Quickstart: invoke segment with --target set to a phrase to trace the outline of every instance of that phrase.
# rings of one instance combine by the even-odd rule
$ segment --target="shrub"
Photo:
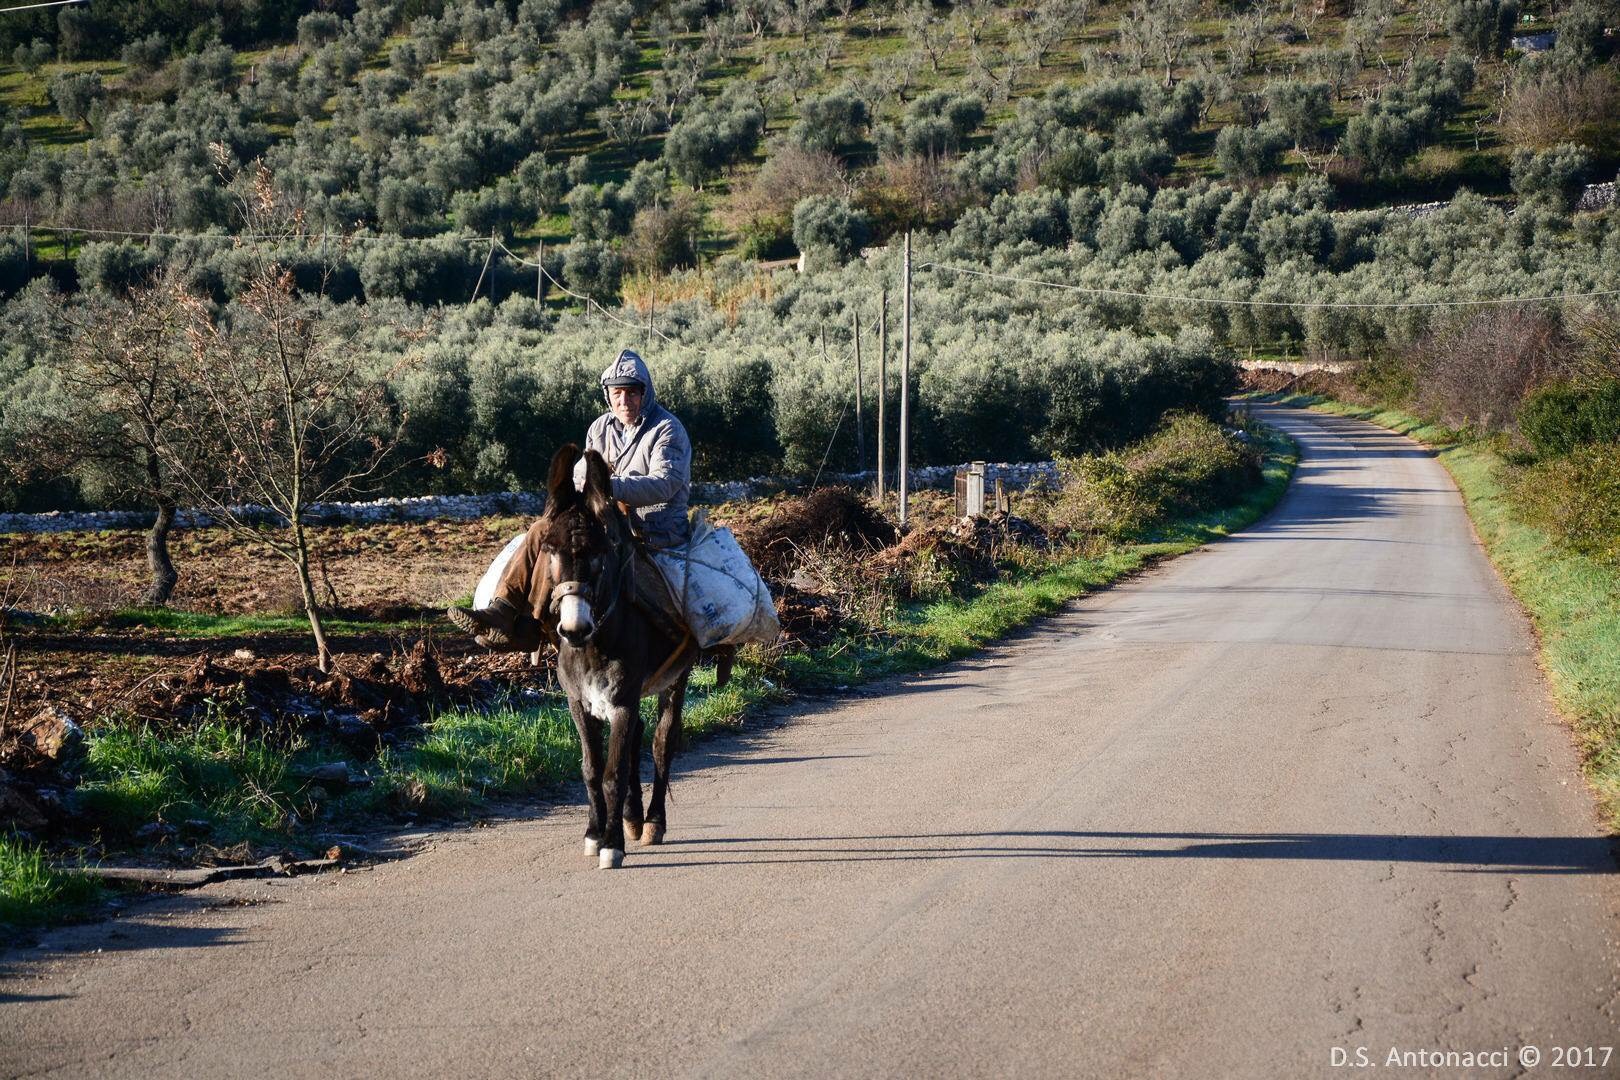
[[[1268,110],[1271,118],[1281,125],[1296,147],[1312,146],[1316,143],[1322,130],[1331,119],[1330,86],[1327,82],[1304,82],[1287,80],[1269,84],[1265,91]]]
[[[1516,504],[1531,522],[1546,530],[1560,545],[1613,566],[1620,566],[1620,443],[1608,442],[1578,445],[1566,455],[1543,461],[1522,471],[1510,488]]]
[[[1567,455],[1580,445],[1604,442],[1620,444],[1620,378],[1610,378],[1586,387],[1559,380],[1542,386],[1527,396],[1519,411],[1518,424],[1520,430],[1540,455],[1548,456]]]
[[[1289,135],[1280,123],[1269,122],[1254,128],[1231,126],[1221,128],[1216,141],[1216,158],[1224,173],[1234,178],[1250,180],[1274,174],[1280,169],[1283,151],[1290,145]]]
[[[1513,190],[1523,199],[1540,198],[1564,212],[1571,211],[1583,193],[1591,160],[1581,147],[1565,144],[1546,151],[1536,152],[1524,149],[1515,150],[1512,158],[1511,177]]]
[[[807,99],[800,107],[800,117],[790,129],[788,137],[791,142],[805,149],[831,153],[844,149],[859,141],[870,118],[866,103],[848,89],[840,89],[826,95]]]
[[[623,259],[619,252],[605,242],[598,240],[570,242],[564,261],[564,276],[571,288],[604,304],[617,302],[623,270]]]
[[[794,209],[793,222],[793,237],[800,250],[819,254],[829,253],[841,263],[856,254],[866,241],[870,231],[870,221],[864,212],[853,207],[847,199],[833,196],[813,195],[800,201]]]
[[[725,165],[752,151],[757,145],[765,125],[765,114],[762,106],[742,82],[737,82],[713,102],[696,104],[672,127],[665,140],[664,154],[674,172],[693,187],[701,187],[704,181]]]
[[[1526,391],[1565,367],[1572,348],[1556,317],[1539,311],[1512,308],[1477,312],[1437,324],[1416,344],[1415,357],[1418,373],[1418,405],[1451,426],[1473,425],[1490,432],[1510,428]]]
[[[1260,479],[1260,452],[1204,416],[1172,413],[1152,436],[1129,448],[1084,457],[1059,459],[1065,482],[1053,512],[1056,523],[1069,529],[1121,539],[1133,538],[1167,518],[1227,503]]]

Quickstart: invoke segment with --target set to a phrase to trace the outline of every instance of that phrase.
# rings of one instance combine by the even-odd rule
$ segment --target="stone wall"
[[[534,516],[546,505],[544,493],[517,492],[482,495],[429,496],[320,504],[311,508],[307,521],[320,525],[402,523],[436,520],[471,520],[498,515]],[[0,534],[149,528],[155,516],[151,511],[95,511],[28,514],[0,514]],[[744,481],[693,484],[693,503],[712,504],[804,489],[804,481],[785,478],[757,478]],[[1009,490],[1020,490],[1036,483],[1055,483],[1058,473],[1054,462],[998,463],[987,465],[986,473],[991,485],[998,476]],[[910,470],[912,490],[952,487],[955,471],[966,466],[942,466]],[[876,483],[875,471],[847,474],[825,474],[820,482],[865,487]],[[177,516],[177,528],[208,526],[212,519],[204,512],[182,510]],[[282,519],[267,510],[247,508],[267,522],[280,523]]]

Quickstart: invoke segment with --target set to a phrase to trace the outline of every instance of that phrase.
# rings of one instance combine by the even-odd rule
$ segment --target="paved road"
[[[1086,601],[983,657],[849,701],[811,703],[747,736],[708,743],[679,774],[669,844],[604,873],[580,852],[581,815],[572,809],[450,837],[420,856],[347,876],[219,887],[134,918],[50,935],[45,949],[8,956],[0,1019],[0,1071],[58,1076],[924,1076],[1293,1077],[1330,1074],[1334,1048],[1384,1066],[1389,1050],[1479,1052],[1617,1043],[1620,883],[1565,731],[1548,707],[1528,628],[1484,559],[1444,470],[1411,443],[1360,423],[1272,409],[1307,454],[1286,502],[1261,526]],[[1467,1071],[1470,1076],[1515,1075],[1512,1064]]]

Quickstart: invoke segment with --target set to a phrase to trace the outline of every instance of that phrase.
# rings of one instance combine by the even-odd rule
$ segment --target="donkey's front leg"
[[[637,702],[633,701],[627,706],[616,703],[611,711],[609,743],[604,772],[604,790],[607,812],[599,863],[600,868],[616,868],[622,864],[625,844],[624,809],[629,788],[636,780],[635,771],[638,764],[633,749],[639,746],[641,721]]]
[[[659,720],[653,741],[654,781],[645,825],[640,839],[643,845],[655,845],[662,843],[666,828],[665,802],[673,759],[682,737],[682,713],[689,674],[689,670],[659,697]]]
[[[645,817],[640,768],[642,746],[645,736],[645,725],[638,720],[635,726],[633,742],[628,751],[631,763],[630,770],[630,780],[626,793],[623,821],[627,842],[641,839]]]
[[[580,701],[569,695],[569,707],[580,739],[582,774],[586,788],[588,809],[588,824],[584,845],[587,856],[596,856],[601,849],[606,823],[606,804],[603,791],[602,724],[600,719],[591,715]]]

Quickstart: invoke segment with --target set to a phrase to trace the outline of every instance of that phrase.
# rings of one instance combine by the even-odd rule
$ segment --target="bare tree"
[[[176,347],[183,321],[177,284],[169,279],[152,287],[136,289],[121,297],[94,291],[75,304],[54,306],[62,332],[59,393],[32,398],[14,411],[12,437],[20,450],[8,464],[19,478],[75,474],[99,490],[132,498],[155,508],[156,517],[147,537],[147,558],[151,579],[143,602],[156,606],[166,605],[179,579],[167,547],[177,508],[174,485],[158,449],[188,395]]]
[[[250,269],[244,289],[222,319],[196,296],[182,299],[188,323],[181,371],[194,395],[159,446],[180,491],[236,536],[286,559],[295,570],[322,672],[330,670],[331,654],[322,624],[312,576],[307,518],[311,505],[346,495],[381,477],[385,460],[398,443],[404,417],[387,398],[386,383],[398,371],[376,375],[364,369],[357,328],[340,321],[322,296],[299,293],[292,275],[265,245],[245,242],[243,251]],[[254,235],[275,235],[288,245],[305,241],[301,219],[285,212],[266,169],[260,164],[245,186],[238,182],[243,232]],[[251,506],[263,507],[285,522],[285,530],[266,528]]]
[[[1192,39],[1191,24],[1197,9],[1197,0],[1154,0],[1147,4],[1151,13],[1154,51],[1163,70],[1163,83],[1167,88],[1174,83],[1174,69]]]
[[[1026,7],[1018,10],[1010,32],[1012,40],[1017,46],[1022,60],[1038,70],[1043,69],[1045,59],[1050,52],[1058,47],[1067,36],[1081,31],[1089,12],[1090,0],[1041,0],[1032,7]]]
[[[830,32],[819,36],[813,51],[823,72],[831,71],[833,61],[841,54],[844,40],[842,33]]]
[[[1149,17],[1151,6],[1146,0],[1137,0],[1119,17],[1118,38],[1121,48],[1128,57],[1134,74],[1140,75],[1145,71],[1148,58],[1153,48],[1153,37],[1154,29]]]
[[[1252,70],[1265,40],[1265,25],[1272,13],[1269,4],[1261,2],[1228,21],[1225,31],[1226,53],[1228,73],[1235,80],[1240,80]]]
[[[979,49],[995,15],[993,0],[958,0],[952,17],[958,33],[970,51]]]
[[[68,351],[71,367],[67,377],[116,427],[116,440],[96,448],[80,447],[86,455],[112,453],[131,459],[138,469],[135,492],[156,506],[156,517],[147,537],[147,562],[152,581],[144,600],[151,605],[166,605],[179,579],[167,546],[177,507],[172,479],[162,464],[158,447],[188,399],[188,388],[180,376],[175,347],[181,320],[179,285],[172,278],[148,289],[135,291],[127,298],[89,306],[70,319],[73,334]]]
[[[1394,21],[1395,13],[1393,0],[1358,0],[1355,15],[1346,22],[1344,30],[1345,43],[1353,52],[1360,67],[1370,67],[1374,59],[1388,68],[1382,54],[1384,41]]]
[[[922,50],[928,58],[932,72],[938,73],[940,62],[949,50],[954,40],[954,34],[948,22],[937,15],[931,4],[920,0],[904,8],[900,14],[900,24],[905,37]]]

